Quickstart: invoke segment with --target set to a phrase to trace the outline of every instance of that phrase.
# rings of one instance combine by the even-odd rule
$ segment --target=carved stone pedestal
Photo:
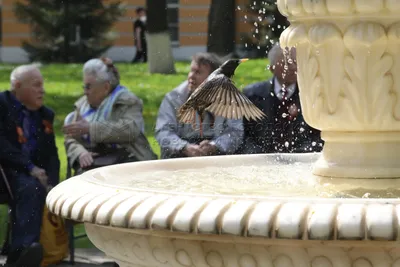
[[[390,0],[278,0],[279,10],[291,21],[291,25],[281,36],[281,47],[293,46],[297,47],[298,80],[300,91],[300,96],[304,117],[308,124],[322,131],[322,137],[326,143],[320,160],[314,170],[315,174],[324,176],[358,178],[400,178],[400,21],[400,1]]]

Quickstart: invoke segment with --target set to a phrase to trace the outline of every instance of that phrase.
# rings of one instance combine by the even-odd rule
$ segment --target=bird
[[[195,128],[196,122],[196,113],[199,113],[200,129],[200,136],[203,137],[202,124],[207,111],[216,116],[220,116],[229,119],[240,119],[244,117],[248,120],[261,120],[267,116],[245,96],[235,85],[232,78],[237,67],[242,63],[248,60],[246,57],[242,59],[231,59],[226,61],[217,69],[210,74],[205,81],[203,81],[182,106],[178,109],[177,116],[179,123],[190,124]]]

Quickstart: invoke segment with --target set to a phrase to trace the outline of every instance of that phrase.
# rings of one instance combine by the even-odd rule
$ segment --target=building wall
[[[208,20],[208,11],[211,0],[168,0],[169,14],[169,23],[172,33],[173,53],[176,60],[186,60],[190,58],[192,54],[206,50]],[[1,61],[17,63],[28,61],[25,53],[21,48],[22,41],[30,38],[30,29],[29,25],[19,23],[13,12],[13,5],[16,0],[2,0],[2,18],[1,32],[2,36]],[[107,55],[116,61],[130,61],[133,57],[135,53],[132,21],[136,18],[135,9],[139,6],[145,6],[145,0],[125,0],[127,11],[124,16],[115,24],[114,31],[118,34],[118,38],[114,41],[114,46],[107,51]],[[240,42],[240,34],[244,32],[249,32],[251,25],[246,24],[244,20],[245,15],[242,7],[236,14],[237,43]],[[243,7],[250,0],[236,0],[236,4]]]

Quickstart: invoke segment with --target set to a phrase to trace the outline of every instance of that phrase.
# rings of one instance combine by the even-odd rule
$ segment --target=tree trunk
[[[215,53],[221,56],[224,56],[235,53],[235,0],[212,0],[211,5],[209,10],[208,21],[208,32],[207,51],[210,52]]]
[[[146,35],[147,45],[147,50],[149,70],[150,73],[171,74],[176,73],[172,51],[171,43],[167,19],[167,0],[146,0],[147,8],[147,31]]]
[[[63,28],[64,34],[64,63],[69,63],[69,59],[70,41],[70,25],[71,24],[65,23],[69,21],[69,5],[68,1],[65,1],[63,2],[64,6],[64,18],[65,20],[63,24],[64,26],[64,30]]]

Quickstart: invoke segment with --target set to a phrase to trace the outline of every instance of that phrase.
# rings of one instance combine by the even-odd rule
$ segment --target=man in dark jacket
[[[309,126],[305,121],[302,115],[297,80],[296,52],[294,48],[289,51],[286,63],[285,62],[283,51],[277,43],[270,51],[268,56],[270,61],[270,65],[269,69],[273,74],[272,79],[250,85],[244,89],[244,94],[258,107],[266,114],[266,118],[261,122],[256,122],[244,120],[244,127],[245,133],[244,142],[239,152],[244,154],[263,153],[294,153],[317,152],[322,150],[323,142],[320,137],[320,131]]]
[[[39,242],[43,211],[47,190],[58,183],[60,166],[53,129],[54,113],[43,105],[44,90],[43,85],[43,78],[38,68],[33,65],[25,65],[15,68],[11,75],[11,90],[0,93],[0,162],[4,169],[11,186],[11,190],[14,198],[10,203],[12,210],[12,221],[11,247],[7,260],[6,266],[18,266],[39,267],[43,257],[43,249]]]

